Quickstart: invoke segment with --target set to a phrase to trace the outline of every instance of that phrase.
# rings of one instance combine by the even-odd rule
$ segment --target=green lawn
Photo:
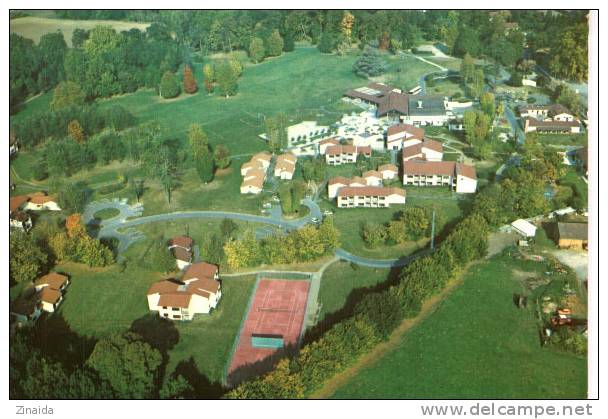
[[[337,261],[326,269],[323,274],[319,295],[319,302],[322,306],[319,317],[320,322],[327,315],[335,312],[341,309],[346,303],[353,290],[359,290],[364,288],[373,286],[388,279],[390,269],[369,268],[357,266],[354,270],[351,264],[343,261]]]
[[[540,346],[533,304],[527,309],[518,309],[513,303],[513,292],[521,292],[521,284],[513,280],[512,269],[521,267],[510,259],[498,257],[491,261],[473,266],[465,276],[464,280],[441,304],[433,314],[402,337],[398,347],[369,367],[358,373],[334,394],[334,398],[406,398],[423,399],[446,398],[451,399],[478,398],[585,398],[587,384],[586,359]]]
[[[84,266],[71,263],[57,266],[57,271],[69,273],[72,282],[66,293],[65,300],[56,314],[63,317],[73,332],[88,337],[99,338],[115,332],[122,332],[128,330],[134,322],[145,317],[150,313],[147,306],[146,293],[149,285],[165,276],[157,273],[146,271],[137,267],[129,268],[122,274],[117,266],[101,269],[91,269]],[[217,309],[210,315],[199,315],[191,322],[175,323],[179,338],[174,347],[169,350],[169,362],[165,373],[170,374],[180,361],[193,358],[200,372],[213,382],[220,381],[235,337],[255,281],[255,277],[250,276],[224,280],[222,284],[223,296]]]
[[[446,79],[434,80],[431,87],[428,83],[427,86],[427,94],[439,94],[452,97],[455,93],[460,93],[461,97],[462,98],[466,97],[466,93],[461,85],[460,78],[444,78]]]
[[[549,145],[568,146],[583,146],[587,145],[587,133],[582,133],[580,134],[539,134],[538,138],[541,143]]]
[[[104,209],[99,211],[94,214],[94,217],[101,220],[104,220],[112,218],[120,214],[119,210],[115,208],[106,208]]]
[[[194,72],[199,84],[199,92],[194,95],[182,95],[176,99],[168,101],[161,100],[153,90],[142,90],[132,94],[100,101],[103,104],[120,104],[131,110],[141,122],[152,120],[157,121],[173,135],[184,138],[190,124],[199,123],[203,125],[212,145],[220,143],[227,145],[233,154],[252,153],[266,148],[265,143],[257,137],[264,131],[263,118],[283,111],[295,123],[310,115],[330,111],[338,104],[345,90],[363,83],[352,71],[352,65],[356,57],[352,55],[340,56],[321,54],[316,48],[300,47],[293,52],[245,68],[239,82],[239,90],[236,96],[229,98],[220,97],[218,93],[207,95],[202,84],[202,63],[194,63]],[[333,120],[339,119],[339,112]]]
[[[388,71],[383,77],[384,81],[400,89],[407,91],[418,85],[420,77],[424,74],[435,71],[440,71],[437,67],[431,65],[417,59],[409,55],[400,54],[398,55],[388,55],[387,53],[386,59],[388,66]]]

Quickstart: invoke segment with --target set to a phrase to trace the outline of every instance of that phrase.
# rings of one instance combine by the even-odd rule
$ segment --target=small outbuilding
[[[566,248],[587,249],[588,243],[588,223],[564,223],[560,222],[558,225],[558,246],[561,248]]]
[[[511,227],[519,234],[526,238],[531,238],[535,236],[537,228],[535,225],[523,219],[518,219],[511,223]]]

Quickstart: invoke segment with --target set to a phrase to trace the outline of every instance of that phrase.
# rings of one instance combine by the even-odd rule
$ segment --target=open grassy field
[[[194,72],[200,87],[196,95],[183,95],[176,99],[167,101],[160,99],[153,90],[141,90],[132,94],[101,101],[101,103],[121,104],[131,110],[141,122],[152,120],[158,121],[174,135],[185,139],[185,134],[190,124],[201,123],[208,134],[212,145],[220,143],[227,145],[233,154],[251,153],[266,148],[265,143],[257,137],[264,131],[264,117],[283,112],[295,123],[305,118],[333,112],[333,107],[340,105],[340,99],[345,90],[366,83],[352,73],[352,65],[356,57],[352,55],[340,56],[322,54],[314,47],[298,47],[295,51],[274,59],[269,59],[259,64],[246,67],[239,81],[238,95],[229,98],[221,97],[216,93],[207,95],[202,86],[202,66],[206,61],[194,64]],[[342,112],[336,112],[332,120],[338,120]]]
[[[89,268],[83,265],[67,263],[56,266],[58,271],[68,273],[72,282],[66,293],[65,301],[54,316],[62,316],[71,330],[80,335],[97,339],[112,333],[126,331],[149,315],[146,297],[147,290],[151,283],[161,279],[162,275],[135,267],[120,272],[117,266],[106,268]],[[217,309],[210,316],[200,315],[193,322],[175,323],[178,339],[166,337],[172,341],[168,353],[170,359],[165,373],[170,374],[179,362],[193,358],[200,372],[212,382],[220,381],[227,361],[232,343],[235,337],[255,281],[252,275],[222,281],[223,295]]]
[[[462,86],[460,82],[460,78],[456,77],[434,80],[431,87],[428,83],[427,86],[427,94],[439,94],[452,97],[459,92],[461,98],[466,97],[466,93]]]
[[[475,265],[466,274],[463,281],[428,318],[402,337],[398,347],[372,365],[362,370],[336,392],[333,398],[413,398],[417,399],[452,398],[585,398],[587,385],[586,359],[540,346],[535,308],[519,309],[513,304],[513,293],[522,291],[522,285],[514,279],[513,271],[523,266],[499,255],[490,261]]]
[[[10,33],[16,33],[26,38],[32,39],[35,43],[39,42],[41,36],[45,34],[59,31],[63,33],[67,45],[71,48],[72,32],[77,28],[89,30],[99,25],[105,25],[113,27],[117,32],[126,31],[135,28],[145,32],[150,23],[103,20],[74,20],[49,18],[34,16],[29,16],[10,20]]]
[[[352,265],[344,261],[338,261],[331,265],[324,271],[319,292],[319,302],[322,306],[319,317],[320,322],[327,315],[335,312],[341,309],[346,303],[353,290],[360,290],[369,287],[371,287],[388,279],[390,269],[385,269],[362,267],[357,267],[353,269]]]
[[[419,79],[423,74],[438,70],[438,68],[415,58],[409,55],[401,54],[396,55],[387,55],[386,59],[388,66],[388,72],[382,77],[384,81],[400,89],[407,91],[413,88],[419,84]]]

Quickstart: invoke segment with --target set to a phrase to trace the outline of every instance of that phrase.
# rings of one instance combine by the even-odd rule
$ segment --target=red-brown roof
[[[431,175],[454,176],[456,162],[450,161],[442,161],[438,162],[415,160],[403,161],[403,171],[405,175]]]
[[[412,136],[416,137],[423,138],[425,133],[424,129],[408,124],[395,124],[397,125],[390,126],[387,131],[387,135],[389,136],[405,132],[412,134]]]
[[[186,249],[190,249],[192,247],[193,243],[193,239],[187,236],[183,235],[182,236],[178,236],[173,238],[169,241],[169,246],[178,246]]]
[[[421,154],[424,154],[424,148],[443,153],[443,143],[434,140],[426,139],[421,143],[417,144],[403,148],[402,153],[403,158],[410,157]]]
[[[197,294],[207,297],[212,293],[217,293],[220,287],[220,281],[210,278],[202,278],[197,280],[193,281],[188,284],[188,291]]]
[[[49,287],[44,287],[39,293],[39,297],[41,301],[51,304],[54,304],[60,300],[62,295],[60,291],[53,289]]]
[[[11,212],[16,211],[30,199],[28,195],[22,195],[18,196],[15,196],[10,198],[9,208]]]
[[[159,293],[161,294],[166,293],[176,292],[181,283],[173,279],[166,279],[153,283],[149,288],[147,294],[148,295]]]
[[[476,170],[474,166],[467,165],[462,163],[457,163],[456,166],[456,174],[472,179],[477,179],[476,174]]]
[[[339,176],[337,176],[330,179],[329,178],[328,185],[340,184],[345,185],[349,185],[351,181],[351,180],[345,177]]]
[[[382,179],[382,174],[378,171],[374,170],[370,170],[368,171],[367,171],[362,174],[363,178],[376,177]]]
[[[382,116],[390,112],[398,112],[407,116],[409,107],[408,105],[409,95],[407,94],[395,92],[391,92],[386,95],[384,100],[379,104],[378,109],[378,116]]]
[[[55,196],[51,195],[47,195],[46,193],[42,192],[38,192],[30,194],[29,193],[30,202],[40,205],[49,202],[56,202],[56,200]]]
[[[331,144],[335,145],[339,145],[340,143],[338,139],[334,138],[328,138],[330,139],[326,139],[319,142],[319,145]]]
[[[398,168],[396,165],[392,164],[383,164],[385,165],[381,165],[378,167],[378,171],[382,172],[385,171],[391,171],[397,173],[398,173]]]
[[[182,278],[182,281],[186,281],[190,279],[214,278],[215,274],[218,273],[219,269],[217,265],[212,264],[205,262],[200,262],[192,265],[187,269]]]
[[[525,120],[529,121],[529,126],[533,126],[533,127],[550,129],[550,128],[554,127],[559,129],[564,128],[576,127],[581,124],[576,120],[570,121],[559,121],[551,120],[541,121],[534,118],[525,118]]]
[[[64,275],[54,272],[48,274],[41,277],[36,280],[34,284],[37,286],[46,285],[51,288],[56,290],[60,290],[68,281],[68,276]]]
[[[405,190],[403,189],[392,187],[391,188],[376,186],[366,186],[362,187],[345,187],[341,188],[338,192],[339,197],[369,196],[389,196],[395,194],[405,197]]]
[[[168,294],[161,294],[158,302],[158,306],[165,307],[173,307],[188,308],[189,306],[192,294],[184,293],[172,293]]]
[[[171,251],[174,258],[178,260],[187,262],[191,262],[192,258],[192,252],[184,248],[180,247],[174,247]]]

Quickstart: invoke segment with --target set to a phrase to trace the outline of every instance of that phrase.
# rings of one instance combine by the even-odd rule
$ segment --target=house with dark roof
[[[587,249],[588,243],[588,223],[577,223],[559,222],[557,226],[558,234],[558,246],[561,248],[566,248]]]
[[[152,283],[147,293],[148,304],[151,311],[157,311],[161,317],[173,320],[192,320],[196,314],[207,314],[216,308],[222,294],[218,266],[205,262],[201,262],[190,265],[179,280],[171,278]]]
[[[446,97],[434,95],[416,95],[404,93],[399,89],[380,83],[371,83],[366,86],[350,90],[345,93],[345,96],[353,100],[367,103],[376,107],[376,112],[378,117],[386,117],[394,119],[399,119],[403,122],[417,126],[432,125],[438,126],[445,125],[454,117],[453,113],[448,108],[448,101]]]
[[[561,104],[551,104],[549,105],[522,105],[518,107],[518,111],[524,122],[524,132],[553,133],[579,133],[581,126],[580,121],[578,121],[570,110]]]

